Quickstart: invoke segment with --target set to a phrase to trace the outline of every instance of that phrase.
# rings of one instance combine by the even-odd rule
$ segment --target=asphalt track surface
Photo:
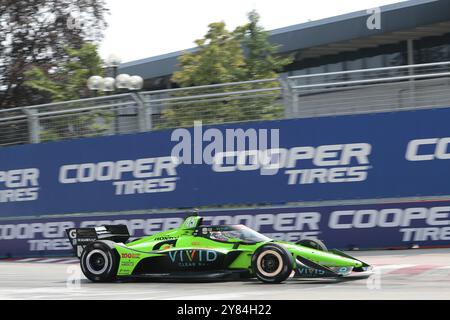
[[[222,300],[278,299],[282,300],[295,299],[330,299],[334,300],[347,299],[353,300],[366,299],[427,299],[450,300],[450,249],[413,249],[415,250],[394,251],[351,252],[354,256],[375,266],[374,275],[367,279],[349,281],[323,280],[308,280],[292,279],[284,283],[276,285],[263,284],[255,280],[226,282],[202,283],[129,282],[123,283],[100,284],[92,283],[83,276],[77,263],[73,260],[48,260],[38,263],[26,260],[22,262],[6,261],[0,262],[0,299],[105,299],[158,299],[181,300],[203,300],[207,299]]]

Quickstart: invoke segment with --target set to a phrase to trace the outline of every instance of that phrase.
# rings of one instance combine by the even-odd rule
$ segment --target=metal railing
[[[31,143],[87,137],[128,133],[139,131],[139,118],[145,119],[142,115],[143,105],[141,99],[133,94],[120,94],[116,95],[39,105],[30,106],[19,108],[0,110],[0,145],[9,145]],[[128,116],[131,120],[125,121]]]
[[[146,92],[139,94],[146,106],[152,110],[152,129],[159,129],[181,127],[191,127],[195,121],[201,121],[205,124],[210,124],[283,118],[284,114],[281,98],[281,87],[277,78],[269,79],[192,87]]]
[[[450,106],[450,62],[437,63],[357,70],[297,76],[288,78],[289,86],[295,99],[287,113],[287,117],[295,118],[334,115],[382,112],[412,109]]]
[[[410,109],[446,107],[450,106],[450,62],[325,73],[202,86],[106,96],[102,97],[0,110],[0,142],[2,146],[86,137],[142,132],[170,128],[193,126],[194,121],[201,121],[205,124],[214,124],[235,122],[295,118],[405,110]]]

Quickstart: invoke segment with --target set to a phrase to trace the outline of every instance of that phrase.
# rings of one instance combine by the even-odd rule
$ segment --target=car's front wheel
[[[86,246],[80,258],[81,269],[84,275],[90,280],[94,282],[110,282],[115,281],[119,263],[119,260],[117,252],[105,243],[101,242],[93,242]]]
[[[259,280],[265,283],[280,283],[286,280],[292,272],[294,263],[292,255],[283,247],[273,243],[264,245],[257,249],[252,257],[252,268],[254,273]]]

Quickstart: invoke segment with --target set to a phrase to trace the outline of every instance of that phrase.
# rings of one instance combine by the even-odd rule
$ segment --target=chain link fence
[[[29,122],[31,115],[27,115],[22,108],[15,108],[13,109],[0,110],[0,145],[5,146],[22,144],[29,143],[30,141],[29,133],[31,129]]]
[[[277,78],[261,80],[213,85],[147,92],[139,94],[145,105],[152,110],[152,126],[153,130],[160,129],[182,127],[191,127],[195,121],[200,121],[204,124],[214,124],[247,121],[278,119],[284,118],[284,110],[281,92],[281,87]]]
[[[135,93],[130,93],[19,108],[0,110],[0,145],[4,146],[88,137],[141,132],[180,127],[192,127],[195,121],[201,121],[205,124],[215,124],[336,115],[366,113],[424,108],[450,107],[450,62],[436,63],[307,75],[173,89]]]
[[[291,109],[287,113],[287,118],[296,118],[320,116],[366,113],[393,111],[421,108],[442,107],[450,106],[450,62],[429,64],[393,67],[308,75],[296,76],[288,79],[294,101],[290,105]]]
[[[139,131],[139,118],[142,107],[142,102],[136,95],[130,94],[119,94],[94,98],[39,105],[22,108],[23,113],[27,114],[28,120],[29,140],[33,143],[60,140],[127,133],[131,133]]]

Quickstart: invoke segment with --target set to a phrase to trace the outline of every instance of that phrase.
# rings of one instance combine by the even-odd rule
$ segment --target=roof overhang
[[[270,33],[270,39],[272,43],[280,45],[279,52],[283,54],[294,52],[301,52],[300,58],[307,58],[333,54],[348,51],[352,51],[362,48],[370,48],[385,44],[389,44],[404,40],[444,34],[450,31],[450,0],[411,0],[381,7],[381,28],[372,30],[367,27],[367,21],[371,14],[366,11],[361,11],[274,30]],[[119,68],[121,72],[140,75],[146,79],[154,78],[171,75],[178,67],[178,57],[182,55],[183,51],[172,53],[122,64]]]

